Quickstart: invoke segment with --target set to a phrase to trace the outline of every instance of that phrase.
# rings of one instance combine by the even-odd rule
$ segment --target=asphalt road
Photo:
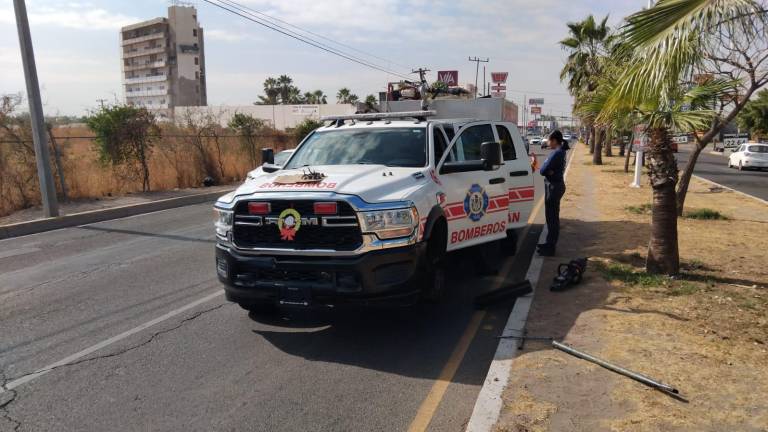
[[[709,154],[709,147],[701,153],[697,161],[694,174],[709,180],[762,199],[768,201],[768,171],[739,171],[736,169],[729,169],[727,166],[728,159],[727,157],[728,153],[717,155]],[[690,146],[681,146],[677,157],[680,169],[684,167],[687,162],[690,152]]]
[[[418,415],[435,431],[462,431],[470,415],[512,304],[507,303],[481,313],[472,309],[472,298],[503,279],[475,277],[470,252],[451,257],[450,292],[443,304],[391,310],[357,310],[328,312],[286,311],[274,317],[252,316],[224,299],[214,270],[214,245],[210,205],[204,204],[0,241],[0,368],[4,386],[15,387],[0,394],[0,430],[42,431],[93,431],[118,430],[405,431]],[[504,263],[510,270],[507,281],[524,277],[541,226],[535,224],[524,238],[522,250]],[[450,358],[457,368],[443,394],[430,393],[438,377],[451,369]],[[466,354],[456,357],[457,344],[470,337]],[[42,375],[28,374],[53,365],[57,365]]]

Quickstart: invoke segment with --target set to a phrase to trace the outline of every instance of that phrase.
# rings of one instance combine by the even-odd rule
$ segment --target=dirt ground
[[[605,166],[592,166],[585,145],[578,144],[567,182],[568,190],[562,204],[562,233],[557,257],[546,259],[527,325],[529,335],[554,337],[582,350],[678,388],[685,400],[676,399],[595,365],[550,348],[548,343],[528,341],[513,363],[511,380],[504,394],[505,404],[496,431],[768,431],[768,268],[765,264],[768,241],[765,236],[768,225],[768,206],[734,193],[715,189],[694,179],[687,203],[687,210],[707,208],[721,212],[729,220],[696,220],[682,217],[679,227],[682,274],[674,279],[644,274],[643,267],[649,235],[649,215],[641,206],[650,202],[650,188],[630,189],[631,174],[625,174],[621,157],[605,158]],[[559,294],[548,291],[558,263],[582,256],[591,258],[584,282],[576,288]]]

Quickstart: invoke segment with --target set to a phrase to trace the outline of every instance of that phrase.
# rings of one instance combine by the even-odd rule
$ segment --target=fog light
[[[218,275],[224,278],[228,278],[228,264],[226,260],[224,259],[217,258],[217,271]]]

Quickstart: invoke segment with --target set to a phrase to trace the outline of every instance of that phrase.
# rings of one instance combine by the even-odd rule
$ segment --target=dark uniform
[[[554,254],[559,235],[560,225],[559,217],[560,207],[560,201],[566,190],[564,179],[564,172],[566,164],[566,149],[565,144],[552,151],[541,167],[540,172],[545,178],[545,213],[548,233],[545,245],[540,245],[540,252],[543,254]]]

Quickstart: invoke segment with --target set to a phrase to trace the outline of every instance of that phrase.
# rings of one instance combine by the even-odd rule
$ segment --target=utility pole
[[[480,62],[487,63],[489,62],[489,58],[482,59],[477,57],[470,57],[469,56],[468,61],[472,62],[476,62],[476,70],[475,89],[475,93],[474,97],[476,100],[477,96],[477,93],[479,89],[478,87],[479,65]]]
[[[41,197],[45,217],[57,217],[59,213],[56,191],[50,166],[50,159],[44,127],[44,118],[35,61],[26,8],[24,0],[14,0],[14,6],[27,91],[31,123]]]
[[[100,108],[103,109],[107,100],[102,98],[97,99],[95,100],[100,104]]]
[[[484,64],[483,71],[483,94],[484,96],[488,94],[487,92],[486,94],[486,67]]]

